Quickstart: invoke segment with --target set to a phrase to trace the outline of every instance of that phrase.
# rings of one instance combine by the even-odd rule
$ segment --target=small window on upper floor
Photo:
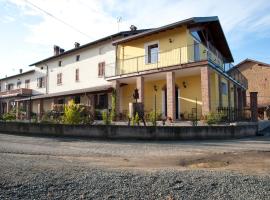
[[[45,77],[40,77],[38,78],[37,79],[37,87],[40,88],[44,88],[45,86]]]
[[[28,79],[29,80],[25,80],[25,88],[28,89],[30,88],[30,80]]]
[[[58,61],[58,65],[59,67],[62,66],[62,61]]]
[[[77,55],[76,58],[77,63],[80,59],[80,55]]]
[[[98,77],[104,77],[105,73],[105,62],[100,62],[98,65]]]
[[[146,64],[154,64],[158,62],[158,58],[159,48],[158,43],[156,43],[152,44],[146,45],[145,52],[146,50]]]
[[[100,47],[99,50],[99,55],[101,55],[105,54],[105,49],[106,51],[105,47]]]
[[[18,81],[17,84],[17,89],[20,89],[21,87],[21,81]]]
[[[79,69],[76,69],[75,72],[75,81],[78,82],[79,80]]]
[[[221,91],[223,95],[227,95],[228,93],[228,91],[227,84],[223,82],[221,82]]]
[[[62,73],[58,73],[57,76],[57,85],[61,85],[62,83]]]

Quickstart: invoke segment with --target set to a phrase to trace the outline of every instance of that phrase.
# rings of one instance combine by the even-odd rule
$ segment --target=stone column
[[[18,121],[19,118],[19,114],[20,104],[17,100],[16,103],[16,118]]]
[[[250,103],[251,117],[251,121],[256,122],[258,121],[258,112],[257,97],[257,92],[250,92]]]
[[[43,103],[43,99],[39,99],[38,101],[39,101],[37,105],[37,110],[38,118],[39,122],[42,118],[42,117],[44,110]]]
[[[206,67],[201,67],[201,85],[202,103],[202,115],[207,115],[210,111],[211,110],[210,105],[211,96],[210,91],[210,69],[207,65]]]
[[[138,78],[137,76],[136,83],[136,88],[137,88],[139,93],[139,97],[138,102],[143,103],[144,103],[144,77],[140,76]]]
[[[176,117],[176,113],[175,109],[176,109],[175,103],[176,105],[175,98],[175,72],[167,72],[166,76],[167,88],[167,117],[172,119],[172,121],[175,121]]]
[[[121,98],[120,93],[120,82],[118,80],[114,80],[112,83],[113,89],[115,90],[116,96],[116,105],[115,107],[117,115],[118,115],[119,115],[120,111],[120,103],[121,99],[119,98]],[[119,116],[117,116],[118,119]]]

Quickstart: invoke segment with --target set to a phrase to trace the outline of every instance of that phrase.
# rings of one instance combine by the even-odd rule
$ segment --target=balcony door
[[[194,41],[194,60],[195,62],[200,60],[200,48],[198,47],[200,47],[198,42],[196,41]]]

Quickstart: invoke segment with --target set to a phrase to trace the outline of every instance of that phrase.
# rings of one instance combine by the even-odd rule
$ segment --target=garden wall
[[[27,123],[17,122],[0,122],[0,132],[3,133],[35,135],[52,136],[63,136],[80,137],[89,138],[112,139],[160,139],[183,140],[217,139],[235,138],[239,138],[249,136],[254,136],[257,134],[258,126],[256,123],[247,124],[243,125],[225,126],[199,126],[195,127],[189,126],[162,126],[154,127],[150,126],[146,127],[140,126],[135,126],[131,127],[127,126],[111,125],[112,126],[98,125],[74,125],[52,124]]]

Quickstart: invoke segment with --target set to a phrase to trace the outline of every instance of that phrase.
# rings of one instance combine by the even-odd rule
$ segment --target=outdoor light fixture
[[[184,88],[187,88],[187,82],[183,81],[182,84]]]
[[[156,85],[152,86],[154,87],[154,91],[157,92],[158,88],[158,86]]]

